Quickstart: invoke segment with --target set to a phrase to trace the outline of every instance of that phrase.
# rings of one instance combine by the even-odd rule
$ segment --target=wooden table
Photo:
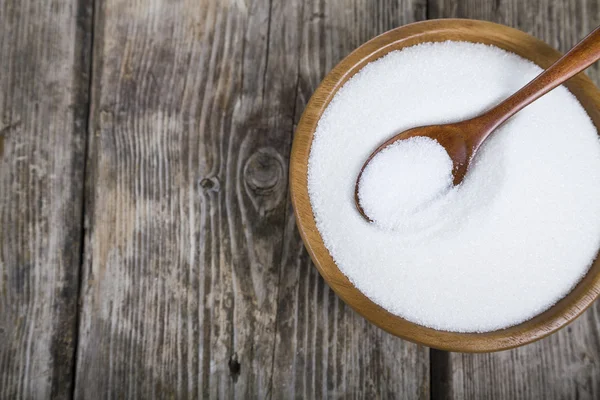
[[[458,17],[492,20],[522,29],[564,51],[600,23],[599,0],[136,0],[0,0],[0,399],[36,398],[313,398],[600,399],[600,302],[567,328],[542,341],[512,351],[477,355],[451,354],[424,348],[388,335],[350,310],[332,293],[314,269],[298,235],[289,201],[287,177],[290,147],[295,126],[308,99],[324,75],[346,54],[373,36],[400,25],[427,18]],[[587,72],[600,83],[599,68]]]

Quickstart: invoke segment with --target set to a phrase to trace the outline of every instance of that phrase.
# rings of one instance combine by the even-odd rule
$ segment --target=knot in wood
[[[282,157],[274,148],[266,147],[258,150],[249,157],[244,166],[243,175],[245,189],[255,208],[261,215],[273,209],[280,203],[284,196],[285,190],[285,163]]]
[[[220,183],[217,177],[213,177],[209,178],[205,178],[201,180],[200,179],[199,185],[201,189],[202,190],[207,191],[218,192],[220,189]]]
[[[241,372],[241,365],[238,359],[237,353],[234,353],[230,358],[228,364],[230,372],[231,377],[234,383],[236,383]]]

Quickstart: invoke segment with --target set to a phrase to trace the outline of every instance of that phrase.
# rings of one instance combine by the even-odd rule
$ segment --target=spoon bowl
[[[358,175],[355,186],[355,201],[358,212],[366,219],[371,222],[371,219],[365,212],[359,201],[359,186],[362,175],[369,162],[381,151],[390,145],[400,140],[405,140],[417,136],[430,138],[436,140],[447,152],[452,160],[453,166],[452,172],[453,178],[453,183],[455,186],[461,183],[466,173],[469,162],[472,156],[474,147],[471,141],[472,136],[468,134],[469,125],[464,122],[461,123],[423,126],[414,128],[404,131],[400,134],[393,137],[382,144],[369,156],[363,165]]]

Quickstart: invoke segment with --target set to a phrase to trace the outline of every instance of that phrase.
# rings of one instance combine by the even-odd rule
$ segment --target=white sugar
[[[360,203],[365,213],[375,223],[383,228],[392,229],[400,229],[409,214],[414,214],[417,210],[426,208],[435,200],[446,193],[452,186],[452,162],[446,150],[434,140],[426,137],[415,137],[407,140],[398,141],[387,147],[377,154],[369,163],[362,174],[359,186],[359,195]]]
[[[376,223],[368,223],[357,212],[354,203],[355,180],[363,163],[373,150],[396,133],[417,126],[458,121],[480,114],[524,85],[541,71],[539,67],[513,54],[491,46],[459,42],[426,43],[392,53],[366,66],[341,88],[320,119],[310,152],[308,186],[316,222],[325,244],[341,271],[369,298],[391,312],[422,325],[450,331],[473,332],[489,331],[520,323],[544,311],[567,294],[588,270],[600,247],[600,144],[595,127],[582,107],[566,88],[560,87],[520,112],[484,143],[461,186],[447,189],[447,160],[429,144],[419,143],[391,149],[370,172],[372,179],[365,180],[361,197]],[[388,170],[385,165],[408,171],[397,183],[398,174]],[[426,182],[414,180],[418,168]],[[384,187],[374,187],[380,181]]]

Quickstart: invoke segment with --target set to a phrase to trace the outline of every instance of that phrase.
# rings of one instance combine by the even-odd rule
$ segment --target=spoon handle
[[[588,67],[595,62],[600,59],[600,27],[598,27],[553,64],[525,86],[508,98],[484,114],[474,119],[481,128],[477,138],[472,138],[476,145],[480,144],[493,130],[519,111],[537,99]]]

